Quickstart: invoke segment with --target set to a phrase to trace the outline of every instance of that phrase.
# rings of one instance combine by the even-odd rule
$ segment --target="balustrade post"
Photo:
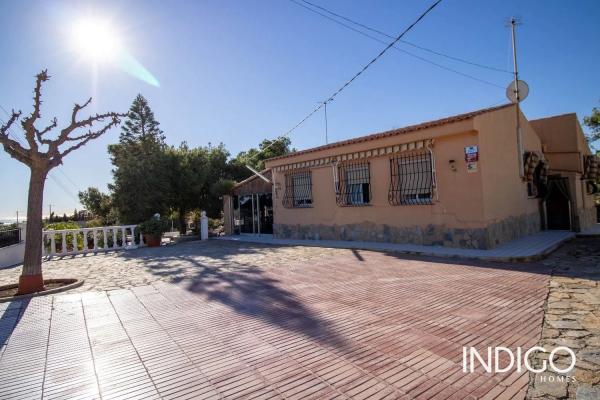
[[[66,233],[64,230],[62,233],[62,246],[61,253],[63,254],[67,254],[67,244]]]
[[[76,253],[80,250],[78,250],[77,236],[79,233],[79,231],[75,231],[74,233],[73,231],[73,236],[72,240],[73,246],[73,252]]]
[[[105,250],[108,249],[108,239],[107,230],[104,226],[102,229],[103,235],[103,242],[104,246],[103,247]]]
[[[127,246],[126,228],[124,225],[121,229],[122,237],[122,246],[123,248]]]
[[[97,236],[98,231],[97,229],[93,229],[92,231],[93,235],[93,244],[94,246],[93,250],[96,251],[97,251],[98,247],[98,243]]]
[[[55,236],[54,232],[51,232],[50,235],[50,242],[51,240],[50,249],[50,255],[52,256],[56,254],[56,247]]]

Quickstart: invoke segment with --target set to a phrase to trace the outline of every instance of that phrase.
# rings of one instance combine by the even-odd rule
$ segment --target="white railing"
[[[111,226],[87,228],[56,230],[43,230],[43,252],[44,256],[65,255],[69,255],[112,250],[122,250],[133,249],[145,245],[142,233],[139,231],[139,244],[136,245],[134,236],[136,225],[124,225],[120,226]],[[57,252],[57,240],[60,244],[60,248]]]

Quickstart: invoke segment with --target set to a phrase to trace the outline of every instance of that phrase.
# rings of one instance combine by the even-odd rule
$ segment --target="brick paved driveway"
[[[258,245],[213,241],[48,262],[45,266],[48,276],[84,276],[88,283],[75,293],[0,304],[0,343],[4,343],[0,360],[0,398],[148,398],[426,398],[523,398],[528,382],[527,374],[514,372],[500,375],[466,374],[461,370],[462,346],[484,347],[497,345],[531,347],[539,340],[550,267],[542,265],[516,265],[415,258],[363,251],[301,248],[277,248]],[[18,271],[0,269],[0,282],[14,279]]]

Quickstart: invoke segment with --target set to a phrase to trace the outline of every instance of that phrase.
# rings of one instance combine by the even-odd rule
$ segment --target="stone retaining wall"
[[[406,243],[422,245],[440,245],[451,247],[482,249],[492,248],[501,243],[515,239],[522,236],[532,234],[540,230],[540,219],[537,213],[515,217],[511,217],[483,228],[470,229],[452,228],[442,225],[413,226],[405,227],[375,224],[371,222],[365,222],[358,224],[334,225],[298,225],[274,224],[274,234],[275,238],[322,240],[337,240]]]

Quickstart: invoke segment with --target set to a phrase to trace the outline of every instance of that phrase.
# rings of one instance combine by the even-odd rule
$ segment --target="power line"
[[[393,46],[394,49],[412,57],[440,68],[462,76],[497,88],[504,89],[503,86],[487,80],[459,71],[423,57],[398,47]],[[327,19],[331,21],[377,42],[385,44],[386,42],[380,39],[333,18],[294,0],[289,0],[293,3]],[[506,72],[503,69],[499,71]],[[416,47],[420,46],[414,45]]]
[[[341,86],[331,95],[317,106],[314,110],[309,113],[293,127],[283,134],[278,137],[263,149],[257,152],[251,159],[255,157],[262,152],[266,151],[269,148],[274,145],[277,140],[280,140],[288,136],[296,129],[316,113],[328,103],[332,101],[345,89],[351,84],[370,67],[376,62],[405,35],[411,30],[428,14],[437,6],[441,3],[442,0],[437,0],[431,5],[414,21],[406,28],[391,42],[350,79]]]
[[[427,48],[405,40],[400,40],[400,42],[427,52],[459,62],[485,69],[503,73],[512,74],[512,72],[507,69],[498,68],[471,61]],[[395,38],[391,35],[369,26],[351,19],[328,9],[317,4],[315,4],[306,0],[299,0],[304,3],[321,10],[329,14],[375,33],[392,39]],[[298,1],[289,0],[299,5]]]

